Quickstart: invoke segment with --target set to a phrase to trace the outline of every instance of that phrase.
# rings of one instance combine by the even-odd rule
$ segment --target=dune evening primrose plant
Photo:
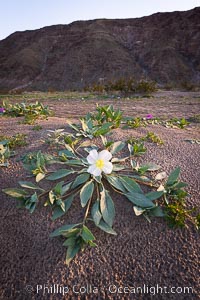
[[[33,213],[38,205],[38,203],[43,203],[45,207],[52,211],[52,221],[60,218],[64,219],[69,209],[83,210],[83,214],[78,213],[78,221],[73,224],[65,224],[51,233],[51,237],[61,236],[65,239],[63,245],[67,247],[66,258],[66,264],[69,264],[78,252],[86,248],[96,246],[95,241],[96,239],[92,232],[94,225],[108,234],[117,235],[114,229],[115,209],[114,199],[112,199],[113,192],[119,194],[132,204],[132,210],[133,216],[143,216],[151,223],[151,217],[164,217],[174,226],[178,226],[182,227],[187,225],[187,220],[191,222],[198,228],[200,227],[200,215],[195,217],[191,213],[192,210],[187,210],[185,204],[185,198],[188,194],[183,188],[187,185],[178,180],[180,169],[179,167],[172,171],[168,178],[166,172],[157,172],[162,167],[154,164],[138,164],[135,147],[128,142],[118,141],[108,141],[101,131],[102,149],[90,141],[93,137],[89,135],[70,136],[65,137],[59,149],[52,155],[39,151],[35,153],[29,153],[24,156],[22,160],[26,169],[35,180],[35,182],[25,181],[19,181],[19,188],[7,188],[3,190],[4,193],[18,200],[20,208],[24,208]],[[121,150],[126,154],[125,158],[120,155]],[[82,220],[79,219],[82,214],[83,216]],[[84,136],[84,141],[80,140]],[[88,123],[91,128],[92,124]],[[82,123],[83,127],[86,123]]]
[[[112,163],[110,161],[112,157],[112,155],[108,150],[104,150],[98,153],[96,149],[94,149],[90,151],[88,157],[87,155],[87,160],[90,166],[89,167],[87,171],[91,174],[95,176],[100,176],[103,171],[106,174],[111,174],[113,167]]]

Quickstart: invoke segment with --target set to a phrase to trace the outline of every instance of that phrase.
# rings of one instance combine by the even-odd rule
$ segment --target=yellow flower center
[[[96,167],[100,169],[102,169],[104,167],[104,163],[105,164],[103,159],[98,159],[95,163]]]

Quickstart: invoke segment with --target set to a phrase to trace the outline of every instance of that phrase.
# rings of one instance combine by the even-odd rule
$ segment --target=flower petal
[[[102,160],[108,161],[112,158],[112,154],[107,150],[104,150],[100,152],[99,155],[99,159],[104,159]]]
[[[94,163],[92,166],[91,164],[87,170],[88,173],[93,174],[94,170],[96,169],[96,165]]]
[[[94,164],[97,159],[98,159],[98,153],[96,149],[94,149],[90,151],[88,157],[87,155],[87,160],[89,164]]]
[[[113,165],[111,162],[105,161],[105,164],[103,168],[102,169],[105,174],[111,174],[112,173]]]
[[[87,170],[87,172],[95,176],[100,176],[102,171],[101,170],[100,168],[97,168],[95,164],[91,165]]]
[[[102,170],[101,169],[96,167],[93,173],[94,176],[97,177],[101,175]]]

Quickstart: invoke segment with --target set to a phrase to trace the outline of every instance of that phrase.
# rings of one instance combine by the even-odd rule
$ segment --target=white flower
[[[103,171],[105,174],[109,174],[112,172],[113,166],[111,162],[108,161],[112,158],[112,154],[107,150],[104,150],[98,153],[96,149],[94,149],[90,151],[88,157],[87,155],[87,160],[90,165],[87,171],[91,174],[95,176],[100,176]]]

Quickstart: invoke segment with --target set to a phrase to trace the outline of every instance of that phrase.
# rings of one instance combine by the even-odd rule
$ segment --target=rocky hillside
[[[89,21],[79,21],[66,25],[57,25],[31,31],[16,32],[0,42],[0,90],[22,89],[29,90],[44,90],[53,89],[57,90],[78,89],[93,83],[110,80],[114,80],[123,77],[133,77],[137,79],[143,79],[153,80],[162,85],[170,84],[177,85],[188,83],[200,84],[200,7],[189,11],[166,13],[157,13],[147,17],[131,19],[115,20],[101,19]]]

